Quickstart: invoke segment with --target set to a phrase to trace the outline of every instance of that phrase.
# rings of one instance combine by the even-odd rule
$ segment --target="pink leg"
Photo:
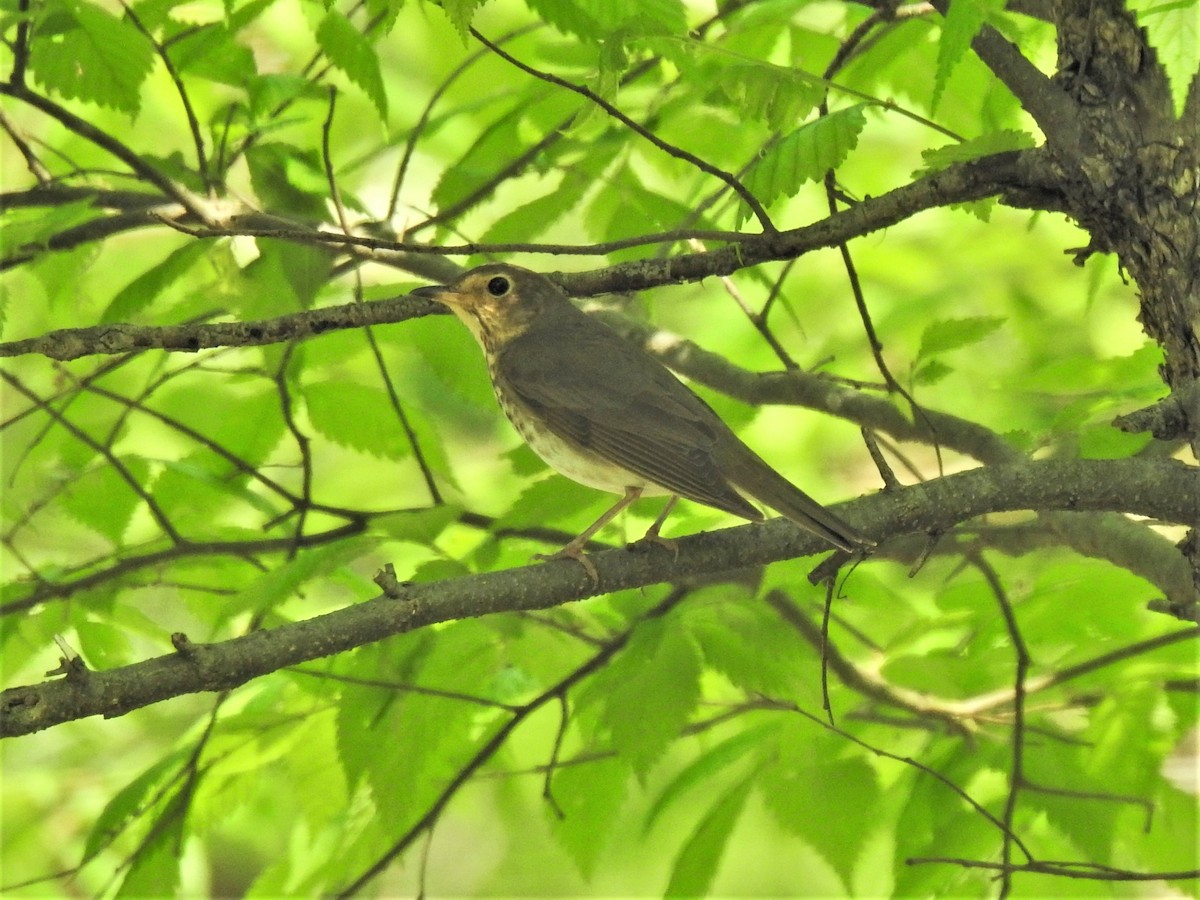
[[[578,536],[554,554],[535,554],[534,559],[545,561],[567,558],[576,559],[587,572],[596,586],[599,582],[598,571],[582,549],[594,535],[641,495],[642,491],[641,487],[627,487],[624,496],[619,500]]]

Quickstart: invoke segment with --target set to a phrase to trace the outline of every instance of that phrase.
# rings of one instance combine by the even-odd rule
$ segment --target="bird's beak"
[[[431,285],[412,290],[408,296],[431,300],[437,302],[443,302],[441,298],[450,289],[445,285]]]
[[[448,285],[431,285],[424,287],[418,288],[410,292],[409,296],[433,301],[448,307],[453,310],[460,309],[467,305],[465,296]]]

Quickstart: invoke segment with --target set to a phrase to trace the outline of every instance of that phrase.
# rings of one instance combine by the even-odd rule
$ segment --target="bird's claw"
[[[661,547],[671,553],[674,559],[678,561],[679,550],[677,540],[665,538],[656,533],[647,533],[641,538],[626,545],[628,550],[639,552],[643,551],[654,545]]]
[[[594,587],[599,587],[599,575],[594,563],[583,551],[580,547],[569,544],[553,554],[534,554],[532,560],[546,562],[569,558],[578,562],[584,569],[591,579]]]

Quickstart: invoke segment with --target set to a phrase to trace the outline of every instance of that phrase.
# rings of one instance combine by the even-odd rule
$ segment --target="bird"
[[[640,496],[670,496],[666,507],[647,533],[646,539],[666,544],[657,534],[676,500],[681,497],[757,522],[765,517],[747,498],[755,499],[849,554],[872,547],[875,543],[788,481],[743,442],[708,405],[662,363],[574,305],[565,293],[545,275],[515,265],[495,263],[473,268],[449,283],[417,288],[409,295],[438,302],[451,310],[467,327],[482,349],[498,403],[528,446],[551,468],[585,486],[622,495],[614,505],[560,551],[540,559],[575,558],[598,584],[598,571],[582,550],[594,534]]]

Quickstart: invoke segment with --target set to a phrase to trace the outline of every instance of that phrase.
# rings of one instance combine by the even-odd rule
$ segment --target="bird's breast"
[[[510,421],[527,444],[542,460],[559,473],[585,486],[622,495],[630,487],[641,488],[644,496],[661,496],[671,493],[637,474],[612,463],[581,445],[559,436],[531,408],[512,393],[504,389],[501,379],[496,378],[493,360],[488,358],[494,388],[499,404]]]

